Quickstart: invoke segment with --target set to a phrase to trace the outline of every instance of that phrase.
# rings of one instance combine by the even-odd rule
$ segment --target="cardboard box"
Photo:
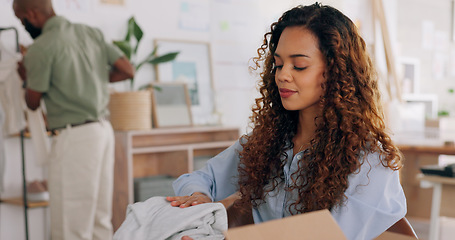
[[[328,210],[317,211],[288,217],[282,219],[274,220],[259,224],[251,225],[229,229],[225,234],[227,240],[253,240],[257,239],[266,240],[275,240],[279,239],[294,240],[314,240],[318,239],[343,240],[347,240],[342,231],[333,218]]]
[[[225,232],[226,240],[275,240],[279,239],[294,240],[347,240],[342,231],[328,210],[322,210],[309,213],[301,214],[276,220],[269,221],[264,223],[233,228]],[[375,240],[415,240],[414,238],[399,234],[389,232],[385,232]]]
[[[376,240],[416,240],[415,238],[408,236],[391,232],[386,231],[375,239]]]

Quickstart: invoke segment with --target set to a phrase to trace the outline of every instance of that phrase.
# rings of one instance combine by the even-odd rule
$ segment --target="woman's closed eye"
[[[308,67],[300,67],[294,66],[294,69],[298,71],[301,71],[306,69]]]
[[[302,67],[294,66],[293,69],[298,71],[302,71],[306,69],[308,67]],[[283,67],[283,65],[274,65],[273,70],[282,69]]]

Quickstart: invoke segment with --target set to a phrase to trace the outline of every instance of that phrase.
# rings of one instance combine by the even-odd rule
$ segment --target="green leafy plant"
[[[438,117],[440,117],[449,116],[450,114],[448,111],[444,110],[439,110],[438,113]]]
[[[438,117],[445,117],[450,116],[450,112],[447,110],[442,109],[444,110],[439,110],[438,113]],[[447,91],[448,94],[450,95],[454,95],[455,91],[454,88],[449,88]]]
[[[137,61],[137,55],[139,46],[143,37],[143,32],[139,25],[135,21],[134,17],[131,17],[128,21],[128,27],[126,35],[124,40],[120,41],[112,41],[121,50],[134,66],[137,72],[144,64],[149,64],[156,65],[174,60],[180,52],[171,52],[160,56],[156,56],[158,46],[155,46],[151,53],[147,57],[141,61]],[[134,78],[130,80],[131,89],[133,89],[134,83]],[[141,89],[150,86],[148,85],[145,87],[141,87]]]

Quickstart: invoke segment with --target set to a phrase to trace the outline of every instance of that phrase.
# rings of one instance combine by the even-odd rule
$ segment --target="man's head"
[[[27,31],[32,36],[30,37],[35,38],[39,36],[44,25],[47,20],[51,17],[55,15],[54,10],[53,12],[52,4],[51,0],[14,0],[13,5],[13,9],[17,18],[19,18]]]

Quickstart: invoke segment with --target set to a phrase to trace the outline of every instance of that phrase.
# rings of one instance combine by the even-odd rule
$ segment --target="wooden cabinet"
[[[433,189],[429,188],[422,188],[420,185],[420,179],[417,177],[421,172],[420,168],[425,165],[433,165],[438,164],[438,157],[442,154],[455,156],[455,149],[453,146],[433,145],[409,145],[401,144],[397,145],[404,156],[404,166],[401,170],[401,181],[407,200],[407,217],[423,219],[429,219],[430,217],[432,198]],[[455,217],[455,208],[452,207],[455,194],[454,188],[445,188],[442,192],[441,215],[452,217]]]
[[[193,171],[193,159],[197,156],[214,156],[234,143],[239,137],[239,129],[231,127],[190,127],[186,128],[157,129],[134,131],[115,131],[115,159],[114,182],[113,217],[112,222],[115,231],[125,219],[126,209],[127,205],[133,203],[133,182],[134,178],[165,174],[175,177]]]

